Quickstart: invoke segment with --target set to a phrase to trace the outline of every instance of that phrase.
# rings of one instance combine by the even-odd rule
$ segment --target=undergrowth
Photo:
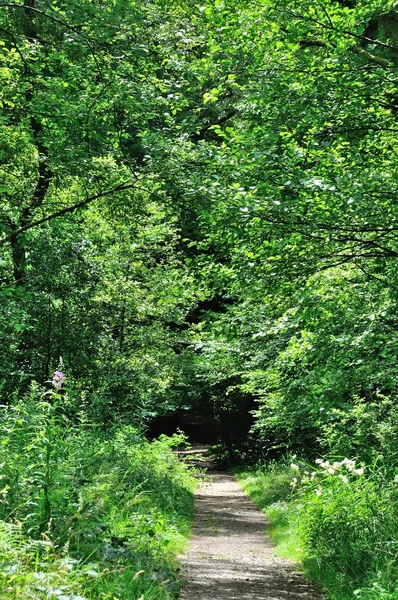
[[[305,461],[290,458],[262,465],[255,470],[239,472],[239,478],[243,487],[269,517],[273,536],[279,553],[300,563],[305,573],[323,587],[331,600],[398,600],[398,470],[392,467],[386,468],[380,460],[369,466],[361,465],[350,459],[319,459],[314,466]]]
[[[154,442],[147,441],[137,428],[130,426],[114,427],[106,432],[87,422],[70,422],[65,409],[68,398],[59,391],[45,392],[34,383],[28,396],[2,409],[0,428],[0,578],[1,599],[8,600],[36,599],[57,600],[167,600],[178,596],[180,586],[175,556],[184,546],[192,514],[194,478],[172,452],[172,448],[183,441],[183,436],[164,437]]]

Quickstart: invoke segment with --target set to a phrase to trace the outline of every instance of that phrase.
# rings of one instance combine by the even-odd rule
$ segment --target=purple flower
[[[60,371],[58,370],[54,372],[52,383],[55,389],[58,390],[61,388],[66,379],[65,375]]]

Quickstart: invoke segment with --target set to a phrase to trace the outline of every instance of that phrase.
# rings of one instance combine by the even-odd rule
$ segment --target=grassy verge
[[[0,579],[1,599],[8,600],[168,600],[178,596],[180,585],[175,555],[183,549],[190,527],[193,505],[194,478],[172,452],[172,447],[181,443],[180,436],[149,442],[134,428],[129,426],[117,427],[105,433],[87,424],[70,424],[63,410],[63,399],[59,394],[43,395],[41,390],[33,389],[30,396],[3,410],[1,424],[0,464],[1,468],[0,499]]]
[[[296,561],[300,561],[300,550],[297,525],[298,516],[293,508],[291,481],[292,475],[289,467],[281,463],[271,463],[266,467],[255,470],[241,471],[237,473],[238,479],[245,492],[249,495],[264,512],[269,519],[271,527],[271,534],[276,546],[276,550],[279,555]]]
[[[398,600],[398,557],[397,548],[398,530],[397,517],[398,509],[397,478],[394,470],[379,466],[365,467],[347,459],[333,461],[319,460],[315,466],[302,461],[285,460],[263,466],[258,469],[239,472],[238,477],[244,489],[266,513],[271,523],[271,532],[278,553],[301,564],[305,574],[319,583],[326,590],[330,600]]]

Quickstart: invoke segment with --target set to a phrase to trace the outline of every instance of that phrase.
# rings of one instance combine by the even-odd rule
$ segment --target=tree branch
[[[388,68],[392,66],[388,60],[381,58],[356,45],[354,45],[349,47],[349,50],[354,53],[365,56],[369,61],[380,66],[384,68]],[[298,40],[299,45],[304,48],[311,46],[322,47],[327,48],[331,46],[334,47],[334,43],[326,43],[325,41],[309,38],[311,39],[302,39]]]
[[[396,286],[391,286],[391,283],[387,280],[383,278],[373,274],[369,272],[364,268],[355,260],[354,259],[353,263],[355,266],[357,268],[368,277],[369,277],[378,281],[382,283],[388,287],[394,287]]]
[[[10,234],[0,239],[0,246],[10,241],[13,236],[17,236],[36,226],[40,225],[54,219],[75,211],[87,205],[97,199],[105,197],[117,192],[131,189],[135,187],[135,183],[128,183],[126,182],[114,188],[103,192],[100,192],[81,201],[73,205],[64,208],[40,219],[31,222],[15,230]]]
[[[290,9],[278,9],[277,8],[278,12],[287,13],[303,21],[308,21],[318,25],[323,28],[334,31],[337,33],[343,34],[384,48],[393,50],[398,52],[398,47],[375,39],[370,38],[366,36],[347,30],[339,30],[330,22],[327,24],[323,22],[308,16],[299,14]]]
[[[52,21],[61,25],[69,30],[79,34],[86,42],[90,50],[97,67],[99,75],[102,77],[102,70],[101,66],[98,61],[97,56],[92,43],[91,40],[80,31],[84,24],[80,25],[71,25],[61,19],[54,16],[44,11],[28,5],[23,4],[9,3],[0,3],[0,8],[14,8],[21,9],[25,11],[31,11],[35,13],[39,14],[47,18]]]
[[[219,118],[215,121],[204,126],[198,131],[190,135],[194,141],[200,141],[206,138],[206,134],[210,131],[213,126],[219,126],[227,121],[236,115],[236,110],[230,107],[223,116]]]
[[[16,8],[24,10],[24,12],[31,11],[46,17],[47,18],[73,31],[78,31],[80,26],[72,26],[60,19],[49,14],[44,11],[28,5],[12,3],[0,3],[0,8]]]
[[[340,31],[336,29],[333,25],[327,24],[307,16],[300,15],[290,10],[286,9],[279,12],[286,12],[302,20],[312,22],[330,31],[335,31],[338,33],[358,39],[386,48],[398,51],[398,48],[389,44],[384,43],[346,30]],[[376,56],[360,46],[354,45],[349,47],[349,50],[354,53],[365,56],[369,61],[385,68],[393,67],[389,60]],[[298,40],[299,44],[304,47],[309,46],[316,46],[323,47],[334,46],[334,43],[327,43],[324,41],[310,38]],[[280,29],[288,34],[288,31],[284,28]]]
[[[377,56],[360,47],[356,45],[352,45],[349,49],[353,52],[357,54],[365,56],[368,60],[383,67],[384,68],[388,68],[392,66],[390,62],[387,60]]]

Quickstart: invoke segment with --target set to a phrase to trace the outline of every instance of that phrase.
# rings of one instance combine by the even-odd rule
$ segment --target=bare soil
[[[182,565],[182,576],[186,581],[181,593],[181,600],[320,600],[324,598],[314,585],[297,572],[297,565],[275,555],[268,531],[270,526],[265,516],[243,492],[233,476],[222,472],[214,471],[209,473],[208,480],[203,482],[196,494],[195,502],[196,512],[193,530],[193,537],[185,554],[180,557]]]

